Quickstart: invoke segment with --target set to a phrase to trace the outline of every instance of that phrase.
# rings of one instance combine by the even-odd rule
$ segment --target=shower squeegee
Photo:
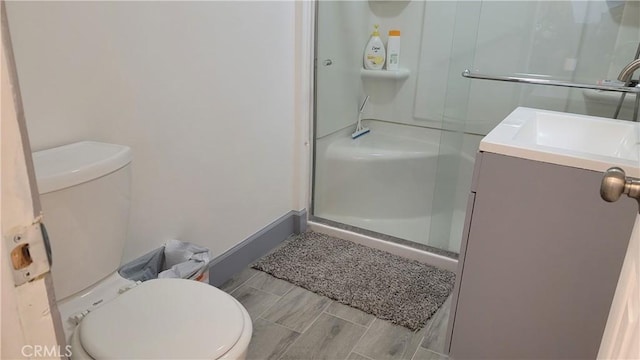
[[[352,139],[355,139],[370,132],[369,128],[363,127],[361,123],[362,118],[362,114],[368,101],[369,97],[367,95],[361,106],[358,115],[358,119],[356,128],[354,133],[351,135]]]

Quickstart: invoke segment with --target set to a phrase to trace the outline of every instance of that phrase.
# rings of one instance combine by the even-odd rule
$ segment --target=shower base
[[[457,252],[460,240],[450,238],[460,234],[450,234],[451,224],[461,224],[464,219],[464,207],[455,211],[454,219],[450,219],[452,209],[436,209],[433,204],[439,162],[447,163],[453,161],[454,152],[448,153],[440,145],[441,130],[376,121],[367,119],[365,126],[371,129],[370,133],[354,140],[350,136],[350,128],[319,139],[316,144],[316,168],[315,177],[314,216],[406,240],[415,243]]]

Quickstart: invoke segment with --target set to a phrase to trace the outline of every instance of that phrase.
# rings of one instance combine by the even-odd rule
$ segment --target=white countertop
[[[561,165],[603,172],[614,165],[624,169],[627,176],[640,177],[640,123],[634,122],[522,107],[518,107],[499,124],[481,141],[479,149],[483,151]]]

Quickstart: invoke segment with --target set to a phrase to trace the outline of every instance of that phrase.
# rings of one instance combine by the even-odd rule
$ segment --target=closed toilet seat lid
[[[239,339],[245,326],[241,305],[229,295],[210,285],[192,280],[174,279],[157,279],[144,282],[140,285],[124,293],[90,313],[82,320],[78,328],[80,342],[85,351],[95,359],[167,359],[171,358],[184,359],[216,359],[228,352]]]

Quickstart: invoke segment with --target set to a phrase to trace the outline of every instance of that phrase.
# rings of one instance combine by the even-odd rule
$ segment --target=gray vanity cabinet
[[[477,156],[462,242],[457,281],[453,296],[449,328],[450,357],[457,360],[482,358],[501,359],[568,359],[595,359],[597,354],[637,211],[635,200],[623,199],[615,203],[607,203],[600,198],[599,191],[603,173],[479,151]]]

